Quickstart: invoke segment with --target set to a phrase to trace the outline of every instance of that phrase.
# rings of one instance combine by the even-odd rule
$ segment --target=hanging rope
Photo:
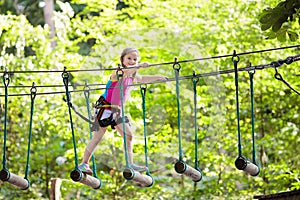
[[[178,64],[177,59],[176,57],[173,66],[174,71],[175,75],[176,85],[176,89],[177,111],[177,115],[178,131],[179,149],[179,161],[182,161],[182,152],[181,135],[181,126],[180,121],[181,123],[180,114],[180,102],[179,85],[179,72],[181,67],[179,63]]]
[[[88,119],[91,123],[91,117],[92,119],[91,115],[90,106],[89,107],[90,103],[89,99],[90,95],[90,91],[89,91],[90,89],[87,82],[86,82],[84,90],[84,94],[86,102],[87,107]],[[92,161],[93,167],[92,165],[93,173],[94,177],[98,179],[96,169],[95,157],[93,153],[92,155]],[[90,137],[91,140],[93,136],[92,134],[93,130],[92,132],[92,125],[93,124],[89,123]]]
[[[37,90],[34,82],[33,82],[31,90],[30,88],[31,96],[31,104],[30,121],[29,132],[28,141],[28,145],[27,158],[27,162],[26,166],[25,175],[24,179],[28,180],[29,167],[30,155],[31,140],[32,136],[32,125],[34,110],[34,102],[36,95]]]
[[[153,185],[154,181],[154,180],[150,174],[148,166],[147,157],[147,151],[146,146],[147,148],[147,144],[146,138],[145,140],[145,153],[147,170],[146,175],[142,174],[141,173],[134,170],[130,165],[128,159],[128,152],[127,148],[126,131],[125,120],[124,107],[124,103],[123,84],[123,78],[124,72],[121,68],[120,64],[117,71],[116,70],[117,78],[119,85],[121,106],[122,118],[123,133],[124,151],[126,163],[126,167],[123,172],[124,179],[131,180],[138,182],[141,186],[145,187],[149,187]],[[144,137],[145,139],[146,137],[145,126],[144,127]]]
[[[254,88],[253,79],[255,71],[254,72],[250,72],[249,70],[250,84],[250,90],[251,106],[251,118],[252,134],[252,160],[253,164],[257,165],[256,161],[255,138],[255,122],[254,105]]]
[[[72,134],[72,138],[74,150],[74,154],[75,168],[76,170],[80,170],[78,168],[78,159],[77,155],[76,144],[74,130],[72,117],[71,106],[70,95],[68,87],[68,82],[69,74],[66,70],[66,67],[64,71],[62,74],[63,82],[65,86],[67,102],[68,106],[70,121],[71,128]]]
[[[297,94],[300,95],[300,93],[296,90],[284,79],[283,79],[282,75],[278,72],[277,67],[276,65],[275,67],[274,70],[275,68],[275,73],[274,77],[278,80],[282,82],[287,86],[293,91]]]
[[[26,175],[25,175],[26,178],[25,179],[21,177],[10,172],[9,171],[6,166],[6,147],[7,133],[7,129],[8,103],[8,88],[10,81],[7,68],[6,68],[3,76],[3,80],[5,87],[5,105],[4,124],[4,135],[3,154],[3,168],[0,172],[0,178],[2,181],[6,181],[9,182],[9,183],[19,187],[20,189],[24,190],[28,189],[30,185]],[[28,170],[26,170],[26,174],[27,174],[28,174]],[[27,163],[29,163],[29,160],[27,160]]]
[[[147,135],[146,118],[146,93],[147,85],[141,85],[140,88],[140,90],[142,98],[142,103],[143,117],[144,133],[144,142],[145,158],[145,164],[147,168],[147,170],[146,174],[150,176],[150,171],[148,165],[148,156],[147,139]]]
[[[184,162],[182,154],[181,129],[180,120],[181,122],[180,115],[180,97],[179,88],[180,90],[179,83],[179,71],[181,67],[179,63],[178,64],[177,59],[176,57],[173,66],[174,71],[175,75],[176,85],[176,93],[178,117],[177,119],[178,123],[178,127],[179,153],[179,158],[177,162],[176,162],[174,166],[177,173],[186,175],[187,176],[193,180],[194,182],[198,182],[202,179],[202,175],[200,171],[201,170],[196,169],[199,167],[195,168],[191,167]],[[196,163],[198,162],[198,158],[195,159],[197,160],[194,165],[199,165],[197,164]],[[198,141],[195,141],[195,145],[197,142]],[[197,153],[197,148],[196,151]]]
[[[200,172],[199,168],[198,153],[198,133],[197,116],[197,84],[199,80],[199,78],[194,78],[192,79],[193,83],[194,99],[194,122],[195,138],[195,169],[199,170]],[[193,75],[195,75],[195,71],[194,70]]]
[[[240,59],[236,54],[235,50],[234,52],[234,55],[232,59],[234,64],[235,83],[236,90],[236,110],[237,120],[238,136],[238,156],[241,157],[242,157],[242,151],[241,140],[240,125],[240,121],[239,104],[239,100],[238,81],[238,70],[237,66]],[[235,59],[236,58],[238,59]]]
[[[89,123],[91,125],[95,124],[97,122],[90,121],[92,120],[87,118],[79,112],[77,110],[73,104],[71,104],[71,107],[76,114],[85,121]]]
[[[128,153],[127,146],[126,133],[125,118],[124,109],[123,86],[123,77],[124,73],[120,65],[119,66],[116,72],[117,76],[117,79],[119,83],[120,97],[121,104],[122,120],[123,133],[124,147],[124,151],[126,164],[126,168],[128,168],[130,167],[128,159]]]
[[[239,108],[238,89],[239,91],[238,84],[238,70],[237,66],[240,59],[236,54],[235,50],[233,54],[232,60],[234,64],[235,77],[236,95],[236,104],[238,133],[238,156],[235,162],[235,166],[240,170],[243,170],[253,176],[257,176],[259,173],[259,168],[256,163],[255,158],[255,151],[254,130],[254,107],[253,86],[253,74],[249,73],[250,75],[251,99],[251,103],[252,133],[252,138],[253,146],[252,151],[254,162],[252,163],[245,158],[242,154],[241,134],[240,129],[240,119]]]
[[[74,150],[74,155],[75,167],[73,171],[71,172],[70,176],[72,180],[77,182],[78,181],[95,189],[97,189],[101,188],[102,183],[101,179],[97,178],[96,172],[94,166],[93,169],[94,177],[92,176],[90,176],[82,172],[78,167],[78,160],[76,147],[76,143],[74,131],[72,116],[71,107],[72,106],[71,101],[70,94],[68,88],[68,84],[69,74],[66,70],[66,67],[64,71],[62,74],[63,81],[65,86],[67,101],[70,119],[70,123],[72,132],[72,138]]]
[[[2,160],[3,166],[3,170],[7,170],[6,165],[6,146],[7,130],[7,119],[8,113],[7,115],[8,105],[8,88],[10,81],[10,79],[6,68],[4,75],[3,76],[3,81],[5,88],[5,106],[4,123],[4,137],[3,154],[3,162]]]

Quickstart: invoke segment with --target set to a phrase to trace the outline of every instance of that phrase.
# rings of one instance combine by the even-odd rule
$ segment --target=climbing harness
[[[103,96],[100,96],[100,97],[96,102],[95,106],[94,106],[96,110],[96,115],[95,124],[99,125],[102,127],[112,126],[111,127],[112,129],[116,129],[114,127],[119,124],[122,123],[122,119],[120,115],[120,110],[119,106],[115,105],[112,104],[107,101],[106,100]],[[111,111],[109,117],[101,119],[106,109],[110,109]],[[127,116],[125,116],[125,123],[129,123],[129,120]]]

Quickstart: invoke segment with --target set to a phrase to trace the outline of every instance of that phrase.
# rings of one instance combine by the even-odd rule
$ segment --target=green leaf
[[[267,35],[267,39],[275,39],[277,37],[275,33],[273,32],[269,32]]]
[[[277,39],[281,42],[285,42],[286,40],[286,31],[281,31],[277,33]]]
[[[271,23],[269,24],[262,24],[261,26],[261,30],[264,31],[269,29],[272,25]]]
[[[272,23],[272,18],[273,20],[272,12],[271,14],[270,12],[266,14],[261,16],[259,20],[261,24],[268,24]]]
[[[291,41],[296,41],[298,38],[299,37],[297,33],[292,31],[289,31],[287,32],[289,37]]]
[[[276,32],[279,31],[282,26],[283,23],[287,21],[287,17],[285,16],[284,16],[280,18],[274,23],[272,27],[272,31]]]

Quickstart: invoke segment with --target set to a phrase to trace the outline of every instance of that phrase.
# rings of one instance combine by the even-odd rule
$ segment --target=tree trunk
[[[53,17],[54,7],[54,0],[45,0],[45,6],[43,8],[45,24],[49,25],[50,31],[51,47],[54,49],[56,45],[56,43],[54,39],[55,35],[55,25]]]

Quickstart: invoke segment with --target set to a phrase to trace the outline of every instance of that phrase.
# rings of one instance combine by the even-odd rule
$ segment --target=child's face
[[[131,52],[125,55],[123,59],[123,65],[127,67],[132,66],[138,64],[138,53],[136,51],[132,51],[134,52]]]

